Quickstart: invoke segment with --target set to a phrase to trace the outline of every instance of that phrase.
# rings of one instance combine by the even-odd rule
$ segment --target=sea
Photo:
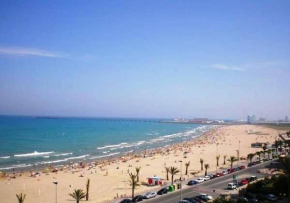
[[[34,168],[46,167],[50,165],[59,166],[66,164],[70,162],[91,161],[119,156],[126,153],[136,152],[147,149],[162,147],[196,138],[213,127],[208,125],[190,124],[160,123],[158,119],[122,118],[74,118],[52,117],[6,116],[0,116],[0,171],[9,171],[30,170]]]

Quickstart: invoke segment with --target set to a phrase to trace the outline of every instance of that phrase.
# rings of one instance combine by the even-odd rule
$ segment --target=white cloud
[[[59,58],[64,58],[66,57],[58,53],[54,52],[46,51],[47,50],[33,49],[29,48],[15,47],[0,47],[0,54],[12,55],[21,56],[37,56],[42,57]]]
[[[210,67],[217,69],[224,70],[241,71],[245,71],[245,69],[241,67],[234,66],[230,66],[222,64],[214,64]]]

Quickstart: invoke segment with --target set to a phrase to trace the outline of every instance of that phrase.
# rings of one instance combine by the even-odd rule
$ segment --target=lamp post
[[[218,151],[218,147],[219,143],[217,143],[216,148],[217,146],[216,151],[216,156],[217,158]],[[216,174],[217,172],[217,163],[216,165]]]
[[[56,185],[56,193],[55,202],[57,203],[57,188],[58,182],[54,182],[52,183]]]
[[[240,142],[242,141],[239,141],[239,154],[238,161],[238,165],[240,165],[240,153],[241,155],[240,150]]]
[[[182,161],[182,160],[178,162],[180,162],[181,170],[180,183],[180,202],[182,199]]]

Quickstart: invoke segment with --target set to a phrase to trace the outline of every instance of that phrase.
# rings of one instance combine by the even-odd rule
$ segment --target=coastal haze
[[[185,0],[181,1],[77,1],[14,1],[2,0],[0,7],[0,203],[16,203],[16,194],[26,194],[25,203],[73,202],[73,198],[67,195],[77,189],[86,189],[86,180],[91,179],[89,203],[100,203],[117,202],[132,196],[130,174],[140,167],[139,186],[135,188],[135,195],[158,190],[172,183],[166,176],[166,167],[175,167],[180,171],[174,176],[186,187],[185,191],[189,194],[186,182],[205,175],[201,169],[200,158],[209,166],[209,173],[213,174],[229,168],[231,163],[225,157],[235,156],[243,158],[235,166],[247,165],[246,157],[261,150],[250,146],[271,145],[290,129],[290,101],[289,86],[290,64],[290,2],[286,0],[264,2],[247,0],[206,2]],[[154,198],[151,202],[169,202],[179,200],[175,192],[168,196]],[[162,185],[148,186],[148,178],[160,178]],[[222,181],[227,182],[229,177],[214,180],[222,193]],[[216,167],[216,156],[224,157],[224,163]],[[241,174],[255,174],[253,169],[245,169]],[[184,170],[186,162],[189,166],[187,175]]]

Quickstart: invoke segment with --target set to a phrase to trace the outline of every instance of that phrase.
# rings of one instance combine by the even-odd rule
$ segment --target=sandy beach
[[[75,189],[81,189],[85,190],[86,181],[89,177],[91,181],[90,192],[90,202],[94,203],[99,202],[114,202],[114,198],[127,195],[131,196],[131,188],[129,184],[129,177],[128,172],[135,172],[135,167],[141,167],[140,176],[140,181],[141,185],[135,190],[135,194],[142,193],[151,190],[156,190],[162,186],[149,187],[143,184],[147,182],[147,178],[155,175],[164,178],[168,185],[170,181],[166,181],[166,177],[165,166],[169,167],[174,166],[180,169],[180,160],[183,160],[183,177],[189,178],[194,176],[191,173],[200,171],[200,167],[199,158],[204,159],[204,164],[210,164],[209,171],[216,171],[216,155],[220,155],[220,169],[229,166],[229,161],[223,166],[223,159],[224,155],[231,156],[237,156],[236,150],[240,149],[240,157],[246,157],[249,153],[253,153],[262,149],[251,148],[251,143],[256,142],[266,142],[273,143],[280,133],[285,131],[270,128],[262,126],[244,125],[218,127],[204,134],[197,139],[154,150],[148,150],[138,154],[129,154],[129,155],[103,162],[99,162],[97,166],[93,164],[85,164],[81,167],[74,166],[68,167],[56,173],[51,172],[51,170],[44,172],[40,170],[40,176],[34,177],[30,177],[30,173],[15,174],[15,178],[10,178],[14,174],[9,174],[10,177],[4,177],[0,179],[0,203],[9,203],[16,202],[15,194],[26,193],[26,202],[33,203],[50,203],[55,201],[55,194],[56,188],[53,182],[57,181],[58,202],[71,202],[72,200],[69,194]],[[184,164],[190,160],[189,175],[185,176],[185,168]],[[195,177],[204,175],[204,172],[200,172]],[[174,178],[178,179],[181,175],[178,175]]]

